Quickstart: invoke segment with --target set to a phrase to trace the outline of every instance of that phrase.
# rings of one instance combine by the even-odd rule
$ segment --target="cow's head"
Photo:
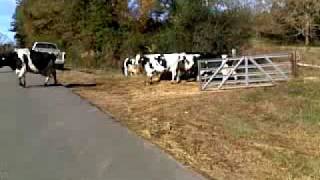
[[[185,63],[185,68],[186,70],[190,70],[192,68],[195,63],[195,60],[194,62],[195,55],[186,55],[184,56],[183,56]]]
[[[142,56],[139,54],[137,54],[135,58],[134,64],[137,65],[139,65],[142,59]]]
[[[148,61],[150,61],[147,57],[143,56],[140,58],[140,62],[143,67],[148,63],[150,62]]]
[[[5,54],[3,54],[0,56],[1,64],[4,66],[9,66],[12,70],[16,70],[18,67],[22,67],[21,63],[19,62],[21,62],[19,58],[17,53],[15,52],[9,52]]]
[[[0,56],[0,68],[3,66],[6,59],[1,53]]]

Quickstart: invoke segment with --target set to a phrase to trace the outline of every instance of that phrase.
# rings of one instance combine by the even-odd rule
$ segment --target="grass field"
[[[59,78],[63,83],[86,84],[97,83],[96,87],[77,87],[74,91],[105,111],[112,114],[121,123],[142,137],[159,146],[185,165],[190,167],[212,179],[320,179],[320,71],[309,69],[300,69],[300,77],[287,83],[281,83],[274,87],[218,92],[199,92],[197,82],[183,82],[179,84],[172,84],[166,81],[149,86],[144,86],[144,78],[140,77],[125,79],[121,74],[100,72],[93,73],[73,71],[67,71],[60,74]]]
[[[278,52],[296,52],[297,54],[297,58],[301,64],[302,63],[303,63],[315,65],[320,65],[320,47],[317,47],[313,46],[307,47],[300,45],[275,45],[275,42],[264,40],[258,40],[254,39],[251,43],[253,45],[249,47],[242,53],[247,54],[253,54],[268,53],[273,52],[271,53]]]
[[[183,82],[179,84],[172,84],[166,81],[149,86],[145,86],[144,77],[124,78],[120,72],[110,71],[64,71],[59,74],[59,79],[65,84],[76,84],[73,90],[78,94],[113,116],[122,124],[130,129],[143,138],[157,145],[185,165],[201,173],[210,179],[228,179],[235,180],[264,179],[311,180],[320,178],[320,70],[304,68],[299,68],[299,77],[291,80],[287,83],[280,83],[273,87],[258,88],[216,92],[200,92],[196,82]],[[320,48],[316,47],[307,48],[295,46],[281,46],[257,41],[245,54],[255,54],[273,52],[288,52],[297,51],[302,63],[320,65]]]

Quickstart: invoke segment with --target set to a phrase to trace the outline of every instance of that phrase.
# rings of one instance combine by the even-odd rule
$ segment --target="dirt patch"
[[[220,92],[200,92],[197,82],[183,82],[179,85],[164,81],[150,86],[145,86],[144,77],[125,78],[120,75],[111,73],[88,73],[73,71],[67,71],[59,74],[60,80],[64,83],[97,83],[95,87],[76,87],[74,91],[112,115],[122,123],[142,137],[159,146],[185,165],[190,167],[212,179],[320,179],[320,137],[318,133],[320,129],[320,107],[320,85],[314,81],[304,81],[303,77],[286,84],[280,84],[276,87]],[[319,73],[307,73],[306,76],[318,77]]]

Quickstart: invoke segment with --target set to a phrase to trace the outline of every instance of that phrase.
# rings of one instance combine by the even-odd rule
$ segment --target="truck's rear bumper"
[[[65,61],[61,59],[56,59],[55,62],[55,64],[62,65],[60,64],[64,64]]]

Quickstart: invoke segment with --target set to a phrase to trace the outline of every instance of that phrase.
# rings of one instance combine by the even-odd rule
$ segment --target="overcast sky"
[[[9,31],[10,27],[10,23],[12,22],[12,15],[14,14],[15,8],[16,5],[15,0],[0,0],[0,32],[6,35],[12,40],[15,38],[13,38],[14,34]]]

